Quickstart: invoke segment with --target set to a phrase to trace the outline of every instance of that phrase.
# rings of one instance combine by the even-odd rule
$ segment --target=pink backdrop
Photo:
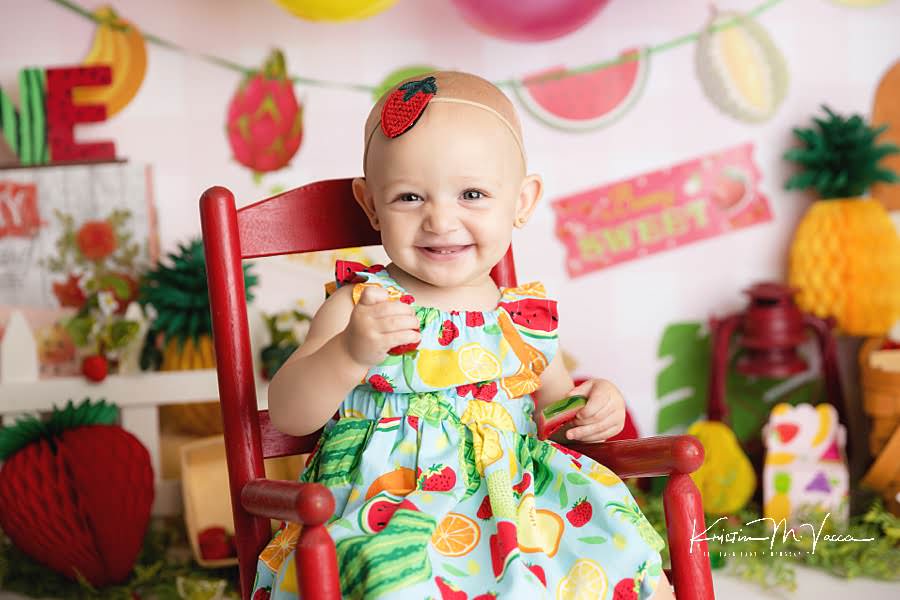
[[[791,140],[790,127],[806,122],[824,101],[837,110],[869,113],[877,78],[900,54],[900,1],[865,10],[851,9],[829,0],[788,0],[759,19],[786,57],[791,79],[787,98],[773,119],[761,125],[746,125],[723,114],[705,98],[695,74],[693,46],[687,45],[653,57],[644,93],[632,110],[609,128],[582,134],[555,131],[526,114],[522,115],[531,168],[545,176],[547,197],[530,224],[517,237],[520,278],[541,278],[561,302],[561,334],[564,347],[580,361],[579,373],[610,377],[624,390],[644,433],[655,424],[654,378],[660,365],[655,352],[665,324],[726,312],[743,304],[741,290],[759,279],[782,277],[790,233],[807,205],[806,197],[781,190],[788,170],[779,157]],[[614,0],[582,30],[548,43],[520,44],[489,38],[466,25],[449,0],[400,0],[393,9],[363,22],[314,25],[289,16],[268,0],[110,0],[122,15],[149,31],[189,47],[251,65],[260,64],[273,44],[284,48],[291,73],[375,84],[396,67],[417,63],[470,70],[496,80],[529,74],[558,64],[581,65],[617,55],[624,48],[663,42],[701,27],[707,19],[708,1]],[[265,186],[257,187],[246,170],[232,161],[224,133],[224,110],[240,78],[233,72],[150,45],[147,76],[136,99],[108,124],[80,128],[81,138],[114,138],[120,155],[152,165],[163,252],[199,232],[197,198],[204,188],[217,183],[231,187],[246,203],[265,195],[270,185],[294,186],[316,179],[359,174],[363,121],[372,99],[365,93],[297,86],[298,97],[306,103],[306,136],[291,168],[265,179]],[[565,270],[565,249],[554,234],[555,218],[550,201],[744,143],[754,143],[754,159],[761,172],[760,190],[770,202],[774,220],[570,279]],[[90,47],[93,25],[47,0],[0,0],[0,85],[14,92],[18,69],[28,65],[77,64]],[[311,305],[321,299],[322,271],[311,266],[300,284],[291,271],[277,266],[264,281],[259,305],[278,309],[302,293]],[[757,4],[750,0],[721,0],[719,9],[745,9]]]

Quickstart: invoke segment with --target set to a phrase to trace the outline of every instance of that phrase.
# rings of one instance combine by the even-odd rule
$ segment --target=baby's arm
[[[559,441],[566,439],[590,443],[602,441],[619,433],[624,426],[625,414],[625,407],[623,395],[611,382],[601,379],[591,379],[575,387],[572,379],[563,362],[560,351],[541,375],[541,386],[534,394],[536,414],[548,404],[569,396],[582,395],[588,398],[586,405],[578,411],[576,418],[570,423],[571,428],[565,431],[565,438],[551,437]]]
[[[367,288],[355,307],[352,300],[352,286],[346,286],[339,289],[323,303],[313,320],[303,345],[284,363],[270,383],[268,396],[270,416],[274,426],[282,432],[298,436],[314,432],[326,423],[352,388],[358,385],[370,367],[381,362],[390,348],[402,344],[419,341],[418,322],[412,309],[407,304],[387,301],[387,294],[383,289]]]

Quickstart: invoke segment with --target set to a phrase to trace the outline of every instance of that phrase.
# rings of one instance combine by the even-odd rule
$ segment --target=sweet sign
[[[555,201],[552,205],[556,216],[556,234],[567,250],[567,269],[570,277],[578,277],[623,262],[709,238],[772,219],[768,201],[759,191],[760,172],[752,159],[753,144],[747,144],[651,173],[606,185]]]

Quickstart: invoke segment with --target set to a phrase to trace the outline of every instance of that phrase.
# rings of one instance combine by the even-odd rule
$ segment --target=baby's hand
[[[588,398],[586,405],[578,411],[570,429],[566,433],[567,439],[588,443],[601,442],[617,434],[623,429],[625,420],[625,403],[622,394],[611,382],[601,379],[591,379],[572,389],[567,396],[582,395]]]
[[[385,290],[374,285],[364,289],[356,305],[351,313],[349,322],[344,331],[347,351],[355,362],[368,368],[381,362],[391,348],[405,344],[417,343],[420,339],[419,322],[412,307],[399,301],[390,301]]]

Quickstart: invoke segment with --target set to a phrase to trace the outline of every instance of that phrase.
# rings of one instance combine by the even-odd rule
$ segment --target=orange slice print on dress
[[[286,527],[277,536],[272,539],[260,555],[260,560],[276,573],[284,561],[292,553],[296,547],[301,528],[300,524],[294,523],[288,523]]]
[[[540,379],[529,369],[522,365],[515,375],[500,379],[499,384],[501,388],[511,400],[534,392],[540,387]]]
[[[406,496],[416,488],[416,480],[415,473],[411,468],[401,467],[382,475],[375,479],[369,487],[366,494],[366,501],[379,493],[383,491],[387,492],[395,496]]]
[[[480,539],[480,529],[476,522],[461,513],[449,513],[438,526],[433,535],[431,541],[436,550],[445,556],[452,557],[464,556],[476,547]]]
[[[542,283],[538,282],[531,282],[515,287],[503,289],[503,295],[531,296],[537,298],[546,298],[546,292]]]
[[[388,294],[388,300],[397,300],[405,294],[401,290],[393,286],[386,286],[376,283],[359,283],[354,285],[352,293],[352,298],[354,305],[357,304],[365,288],[370,287],[383,288]]]

